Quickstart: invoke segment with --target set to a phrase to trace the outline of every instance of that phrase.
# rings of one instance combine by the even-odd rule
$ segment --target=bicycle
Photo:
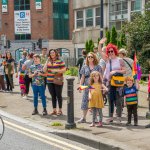
[[[5,126],[4,127],[4,122],[1,116],[0,117],[0,140],[1,140],[4,134]]]

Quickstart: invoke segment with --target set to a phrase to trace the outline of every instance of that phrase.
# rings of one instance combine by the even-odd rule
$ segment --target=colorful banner
[[[2,13],[4,13],[8,12],[8,0],[2,0]]]
[[[36,0],[35,3],[36,10],[38,10],[42,9],[42,0]]]
[[[31,34],[31,21],[30,10],[24,10],[20,11],[14,11],[14,18],[15,30],[15,34]]]

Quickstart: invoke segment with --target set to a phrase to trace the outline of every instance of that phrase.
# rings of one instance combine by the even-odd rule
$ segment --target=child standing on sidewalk
[[[134,126],[137,126],[138,124],[138,117],[137,113],[138,99],[137,91],[139,90],[139,85],[138,80],[135,80],[135,86],[134,83],[134,79],[131,77],[127,77],[126,79],[126,83],[127,87],[124,90],[124,95],[127,107],[128,115],[128,122],[126,124],[127,126],[131,125],[132,112],[134,116]]]
[[[104,84],[102,84],[102,79],[100,73],[97,71],[93,71],[90,75],[90,85],[91,85],[93,89],[90,89],[89,92],[89,108],[91,108],[93,113],[92,125],[91,123],[90,127],[94,127],[95,125],[95,119],[97,115],[98,112],[99,116],[99,122],[97,126],[100,127],[102,126],[102,117],[103,119],[102,109],[104,106],[103,98],[102,93],[102,89],[106,90],[106,91],[108,90],[107,87],[106,88]]]
[[[33,115],[39,114],[38,113],[38,108],[37,110],[38,104],[38,94],[40,94],[42,102],[43,108],[43,115],[47,115],[46,104],[45,90],[44,79],[45,75],[46,77],[46,73],[43,72],[43,67],[40,63],[40,61],[41,57],[37,54],[36,54],[33,56],[34,60],[34,64],[30,66],[29,75],[30,78],[32,78],[32,86],[34,98],[34,110],[32,114]]]

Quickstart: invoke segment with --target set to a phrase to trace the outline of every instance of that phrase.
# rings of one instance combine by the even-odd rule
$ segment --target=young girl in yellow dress
[[[102,79],[101,74],[97,71],[93,71],[90,75],[90,85],[91,85],[93,89],[90,89],[89,92],[89,108],[91,108],[93,113],[92,125],[91,123],[90,127],[94,127],[95,125],[95,120],[98,112],[99,116],[99,122],[97,126],[100,127],[102,126],[102,117],[103,119],[102,109],[104,106],[103,98],[102,93],[103,89],[104,91],[108,91],[107,87],[103,84],[102,83]]]

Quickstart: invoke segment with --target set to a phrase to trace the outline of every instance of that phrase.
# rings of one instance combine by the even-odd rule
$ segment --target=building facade
[[[101,7],[100,0],[74,0],[73,6],[74,12],[74,19],[75,27],[73,33],[73,42],[75,46],[76,53],[76,57],[80,57],[81,55],[81,50],[86,47],[85,46],[85,42],[90,39],[91,39],[95,42],[95,46],[97,46],[97,41],[100,36],[100,29],[101,31],[100,25],[101,13],[100,15],[101,9]],[[131,14],[135,12],[138,13],[144,13],[144,7],[147,2],[149,2],[149,0],[103,0],[103,7],[104,11],[103,22],[104,25],[102,30],[105,32],[107,29],[111,29],[112,26],[115,26],[117,30],[120,30],[124,22],[128,20],[128,21],[132,20]]]
[[[48,49],[55,48],[66,49],[70,55],[74,55],[74,48],[72,42],[72,31],[74,27],[74,22],[73,24],[74,18],[72,5],[72,0],[2,0],[0,3],[0,34],[3,41],[1,46],[1,50],[5,50],[7,46],[7,40],[10,40],[11,44],[10,51],[13,51],[17,49],[22,47],[27,48],[31,50],[34,50],[33,45],[37,51],[38,49],[39,51],[38,44],[37,46],[38,39],[42,39],[42,47],[47,47]]]

